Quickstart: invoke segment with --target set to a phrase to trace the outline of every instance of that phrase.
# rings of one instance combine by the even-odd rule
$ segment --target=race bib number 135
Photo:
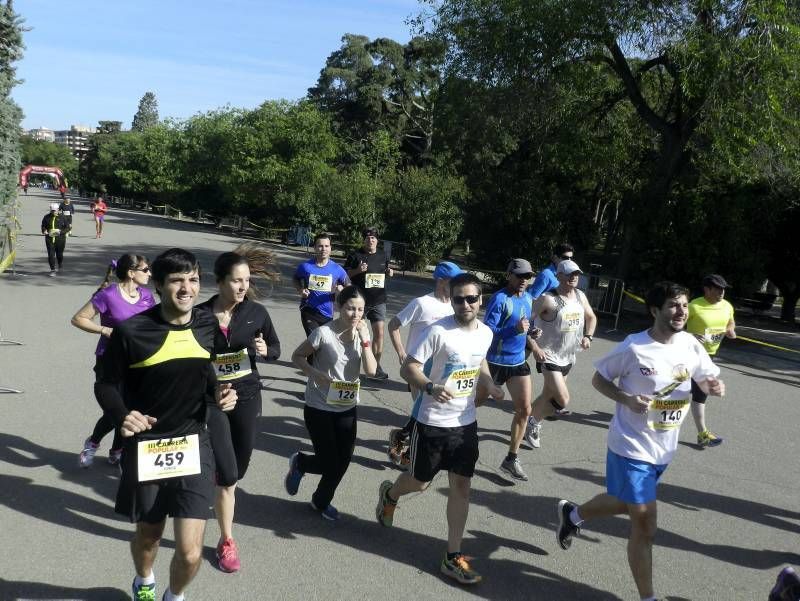
[[[460,369],[453,372],[449,376],[445,386],[455,397],[467,397],[471,395],[475,389],[480,368],[474,368],[470,369]]]

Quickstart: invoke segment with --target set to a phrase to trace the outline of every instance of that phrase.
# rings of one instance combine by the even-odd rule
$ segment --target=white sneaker
[[[57,273],[57,271],[52,269],[49,275],[51,277],[56,277]]]
[[[83,468],[89,468],[93,463],[94,457],[99,447],[99,445],[92,442],[90,438],[87,438],[84,443],[84,447],[79,456],[79,465]]]
[[[503,460],[499,468],[504,471],[517,480],[527,481],[528,477],[524,471],[518,458],[514,458],[513,460]]]
[[[541,422],[535,424],[529,417],[528,426],[524,437],[524,441],[533,448],[540,448],[541,440]]]

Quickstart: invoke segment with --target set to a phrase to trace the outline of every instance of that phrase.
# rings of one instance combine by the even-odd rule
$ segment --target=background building
[[[71,125],[70,130],[60,130],[54,132],[54,142],[65,146],[69,148],[77,160],[82,160],[89,148],[89,139],[90,135],[97,132],[97,128],[83,125]]]

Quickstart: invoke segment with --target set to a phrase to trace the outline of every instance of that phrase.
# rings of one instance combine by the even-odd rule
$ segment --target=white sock
[[[143,584],[146,585],[154,584],[155,582],[154,572],[151,569],[150,575],[145,577],[141,577],[137,574],[134,580],[134,584],[138,586]]]
[[[164,594],[162,601],[185,601],[185,597],[183,594],[177,595],[173,594],[170,589],[167,589]]]
[[[584,520],[580,516],[578,512],[578,507],[576,506],[571,512],[569,518],[572,523],[576,526],[580,526]]]

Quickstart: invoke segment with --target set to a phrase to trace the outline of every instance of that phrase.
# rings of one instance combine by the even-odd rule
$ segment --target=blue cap
[[[448,279],[460,274],[464,271],[454,263],[447,261],[442,262],[438,263],[433,273],[433,277],[436,279]]]

